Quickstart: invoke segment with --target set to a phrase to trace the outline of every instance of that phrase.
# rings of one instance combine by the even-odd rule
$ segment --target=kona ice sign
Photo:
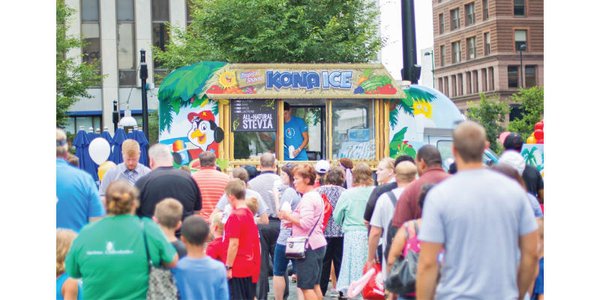
[[[206,95],[213,99],[282,99],[305,98],[336,98],[340,99],[363,98],[404,98],[404,94],[384,67],[380,64],[228,64],[216,72],[206,84]]]
[[[286,88],[311,90],[315,88],[327,89],[331,88],[336,89],[348,89],[352,88],[353,71],[324,71],[320,72],[310,71],[282,71],[284,72],[268,70],[266,73],[266,80],[265,89],[279,89]]]

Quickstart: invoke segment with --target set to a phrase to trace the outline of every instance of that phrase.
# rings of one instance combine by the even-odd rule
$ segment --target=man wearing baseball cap
[[[324,179],[325,175],[330,169],[330,163],[326,160],[320,160],[315,164],[315,168],[317,175],[317,177],[315,183],[315,188],[324,184]]]

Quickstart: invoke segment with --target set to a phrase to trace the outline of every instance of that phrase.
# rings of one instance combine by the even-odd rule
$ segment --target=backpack
[[[385,234],[386,240],[386,247],[384,250],[384,257],[387,259],[389,252],[390,251],[393,239],[395,237],[397,230],[398,229],[392,225],[393,220],[390,220],[387,233],[383,232],[382,231],[382,235]],[[398,200],[398,199],[394,194],[392,191],[390,191],[386,193],[390,199],[395,209],[395,207]]]
[[[323,200],[324,205],[323,216],[322,228],[323,232],[324,232],[328,224],[329,220],[332,215],[333,211],[333,208],[329,201],[328,197],[323,193],[321,193],[321,197]]]

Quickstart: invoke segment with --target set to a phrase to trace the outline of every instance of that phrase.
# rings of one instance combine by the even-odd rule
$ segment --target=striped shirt
[[[199,215],[210,224],[210,217],[220,198],[224,193],[226,185],[230,181],[230,177],[226,174],[216,170],[214,167],[203,167],[193,174],[192,177],[198,186],[202,195],[202,208]]]
[[[140,163],[139,162],[134,170],[128,170],[125,163],[121,163],[107,171],[103,178],[100,186],[99,191],[100,196],[105,196],[106,190],[110,183],[119,180],[124,180],[130,182],[131,185],[134,185],[137,180],[141,177],[151,172],[151,169]]]

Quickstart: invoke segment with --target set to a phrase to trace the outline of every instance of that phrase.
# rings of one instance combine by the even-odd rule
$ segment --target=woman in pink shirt
[[[326,242],[321,224],[323,219],[324,204],[322,198],[317,192],[313,191],[316,177],[316,172],[313,166],[308,164],[302,164],[295,167],[293,171],[295,189],[303,195],[301,201],[293,212],[280,211],[279,216],[281,220],[292,226],[292,237],[308,236],[305,259],[296,260],[297,278],[298,276],[297,286],[302,290],[305,300],[323,299],[323,295],[320,287],[320,277],[327,243]]]

